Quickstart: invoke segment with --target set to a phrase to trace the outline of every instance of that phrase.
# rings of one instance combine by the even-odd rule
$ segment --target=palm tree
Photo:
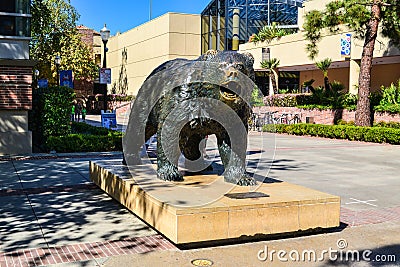
[[[273,58],[269,60],[265,60],[261,62],[261,66],[262,68],[267,70],[269,75],[272,86],[272,91],[270,90],[271,94],[270,92],[271,95],[279,93],[278,92],[278,75],[276,70],[280,63],[280,62],[277,58]]]
[[[323,60],[315,63],[315,64],[319,70],[320,69],[323,73],[324,79],[324,86],[326,91],[329,92],[330,90],[329,80],[328,75],[328,70],[332,62],[333,61],[329,58],[327,58]]]
[[[293,30],[279,28],[277,23],[275,22],[274,22],[270,25],[264,26],[257,34],[253,34],[250,39],[249,41],[255,43],[262,42],[266,41],[264,42],[270,43],[273,39],[278,38],[278,39],[286,35],[288,35],[294,32]]]

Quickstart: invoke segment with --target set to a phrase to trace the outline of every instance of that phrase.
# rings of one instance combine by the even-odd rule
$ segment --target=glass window
[[[0,35],[13,36],[15,35],[15,17],[9,16],[0,16]]]
[[[4,16],[0,16],[0,35],[7,36],[12,36],[29,37],[30,35],[30,18],[24,17]]]
[[[240,9],[240,29],[239,34],[241,43],[247,42],[253,33],[258,33],[261,28],[274,22],[278,23],[279,25],[294,26],[291,28],[297,28],[297,21],[298,7],[301,7],[303,0],[272,0],[268,1],[264,0],[214,0],[202,11],[203,23],[203,29],[202,33],[204,34],[208,31],[212,40],[212,45],[214,48],[214,41],[212,37],[216,35],[210,32],[219,30],[220,34],[225,33],[218,40],[226,44],[225,50],[230,50],[232,47],[231,43],[232,35],[232,25],[233,9]],[[211,29],[208,28],[204,22],[208,16],[212,16]],[[218,16],[217,17],[218,12],[220,15],[220,22],[217,24]]]
[[[15,0],[1,0],[0,11],[0,12],[4,12],[15,13]]]
[[[28,14],[30,14],[30,0],[16,0],[15,7],[15,13]]]
[[[25,14],[30,14],[30,0],[1,0],[0,8],[0,12],[16,13]]]

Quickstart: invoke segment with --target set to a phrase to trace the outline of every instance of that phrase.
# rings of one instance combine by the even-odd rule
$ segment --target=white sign
[[[100,68],[100,72],[99,74],[100,80],[100,84],[111,84],[111,69],[109,68]]]

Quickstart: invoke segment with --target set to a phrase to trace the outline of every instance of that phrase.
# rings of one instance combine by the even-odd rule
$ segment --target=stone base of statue
[[[267,235],[289,233],[314,229],[330,228],[339,226],[340,206],[340,197],[285,182],[277,181],[261,183],[255,192],[249,192],[249,187],[236,186],[232,185],[231,190],[214,201],[204,205],[191,207],[186,201],[184,206],[171,205],[169,201],[161,200],[154,197],[154,192],[167,193],[169,189],[152,184],[151,178],[145,186],[136,182],[130,173],[127,167],[121,164],[121,160],[90,162],[90,179],[108,194],[176,244],[186,244],[198,242],[237,239],[258,239],[263,236]],[[208,183],[220,180],[223,182],[223,177],[215,174],[207,174],[203,175],[184,176],[185,181],[177,183],[187,188],[192,188],[194,193],[199,188]],[[175,199],[179,202],[179,193],[175,193],[169,196]]]

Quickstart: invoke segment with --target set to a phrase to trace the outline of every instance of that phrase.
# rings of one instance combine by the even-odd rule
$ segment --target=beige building
[[[107,67],[112,68],[112,84],[119,82],[119,75],[122,67],[126,68],[126,74],[128,82],[128,94],[136,95],[137,92],[146,78],[154,68],[166,61],[177,58],[184,58],[193,59],[198,57],[201,52],[201,19],[200,15],[172,13],[167,13],[135,28],[123,33],[119,33],[109,39],[107,45],[108,49],[107,56]],[[112,86],[109,86],[109,91]]]
[[[357,89],[360,66],[359,67],[364,40],[355,38],[355,33],[343,27],[341,32],[336,34],[325,32],[320,42],[318,43],[319,53],[315,61],[309,59],[306,50],[306,42],[303,31],[283,37],[270,43],[260,43],[256,45],[252,43],[248,43],[240,45],[240,52],[250,52],[255,58],[254,68],[258,71],[259,76],[262,71],[260,65],[261,61],[268,58],[276,58],[280,60],[280,64],[278,69],[281,73],[280,77],[285,76],[282,72],[290,72],[299,77],[299,87],[305,81],[315,79],[313,86],[323,85],[323,76],[321,71],[316,68],[315,62],[328,58],[332,59],[332,63],[329,71],[329,79],[339,81],[345,85],[346,89],[355,94],[357,93]],[[375,45],[371,83],[371,90],[374,91],[379,89],[381,85],[387,86],[396,81],[400,78],[400,53],[399,49],[389,45],[389,40],[380,35]],[[299,26],[303,25],[305,14],[311,10],[316,9],[322,10],[330,0],[315,0],[304,2],[303,7],[299,9]],[[351,43],[349,53],[349,55],[342,55],[341,50],[342,41],[346,41],[346,34],[350,34]]]

